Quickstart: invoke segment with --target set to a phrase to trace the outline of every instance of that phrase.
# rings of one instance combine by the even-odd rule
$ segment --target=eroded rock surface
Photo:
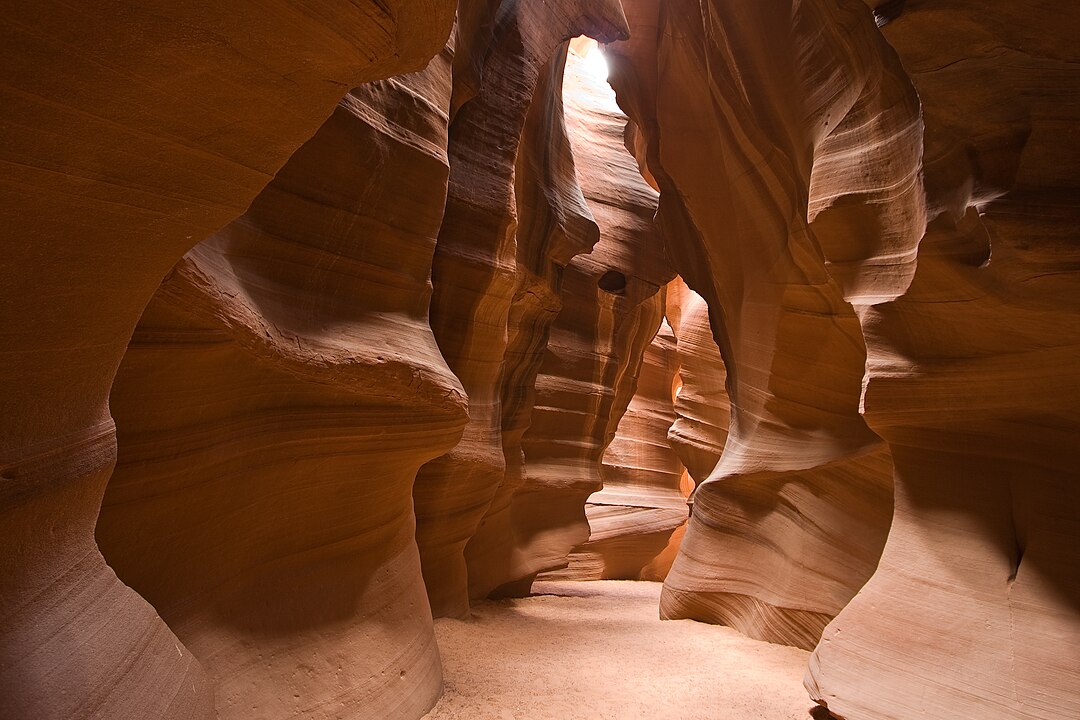
[[[557,309],[555,282],[572,255],[590,249],[597,233],[575,182],[573,164],[562,133],[562,66],[568,38],[582,33],[607,41],[626,35],[620,4],[604,0],[566,0],[552,4],[463,2],[458,38],[462,58],[476,61],[455,74],[455,112],[450,132],[450,181],[444,222],[440,231],[433,270],[432,327],[444,357],[470,396],[470,419],[461,442],[452,451],[421,469],[414,491],[421,556],[435,614],[459,617],[467,612],[473,575],[463,552],[501,486],[521,472],[517,440],[527,421],[521,417],[537,367],[528,357],[538,352]],[[510,402],[504,417],[503,398]]]
[[[1077,10],[1044,0],[799,0],[751,3],[722,0],[461,1],[450,2],[115,2],[86,8],[46,1],[7,7],[3,25],[3,249],[0,274],[0,715],[51,719],[417,717],[435,702],[442,682],[430,615],[465,616],[471,598],[527,592],[535,575],[567,564],[579,576],[666,577],[661,613],[728,624],[756,638],[813,648],[806,688],[835,717],[1055,718],[1080,717],[1080,462],[1080,289]],[[581,33],[606,41],[619,101],[583,71]],[[690,522],[671,533],[681,517],[679,460],[698,483]]]
[[[348,87],[423,67],[444,43],[454,15],[451,2],[320,3],[317,12],[305,2],[107,2],[88,7],[47,1],[10,4],[0,25],[0,56],[3,65],[2,224],[5,237],[0,267],[2,371],[0,375],[0,545],[0,689],[5,715],[39,718],[206,718],[212,713],[211,689],[203,670],[147,603],[117,580],[92,538],[100,500],[116,458],[116,441],[108,404],[113,378],[140,314],[166,272],[197,242],[240,215],[293,152],[316,131]]]
[[[117,378],[111,401],[119,430],[120,459],[106,493],[97,531],[104,554],[121,578],[148,599],[203,665],[213,685],[218,718],[364,715],[412,719],[430,708],[441,690],[441,673],[414,536],[410,489],[418,467],[456,444],[466,420],[466,396],[440,355],[427,321],[430,271],[449,173],[445,149],[451,85],[449,53],[442,54],[423,72],[361,86],[347,95],[315,136],[301,147],[242,217],[195,247],[169,275],[144,313]]]
[[[863,7],[821,2],[740,7],[730,2],[627,3],[632,40],[612,46],[613,80],[622,104],[644,136],[637,148],[661,191],[659,218],[676,270],[709,304],[713,333],[723,355],[732,415],[720,463],[694,493],[694,511],[682,548],[664,586],[663,614],[724,622],[764,639],[812,647],[823,628],[873,572],[889,523],[891,472],[883,444],[867,427],[859,411],[865,352],[859,321],[848,296],[892,292],[911,264],[911,251],[919,237],[918,152],[871,148],[889,159],[877,164],[893,183],[894,203],[882,205],[880,223],[891,233],[864,246],[845,247],[855,264],[886,244],[893,262],[873,266],[877,283],[844,283],[826,269],[826,257],[809,226],[810,184],[817,162],[852,151],[848,126],[869,127],[885,141],[919,136],[918,98]],[[708,144],[684,142],[686,137],[709,137]],[[722,168],[727,182],[717,182],[717,168]]]
[[[626,122],[605,82],[586,72],[583,58],[575,51],[568,56],[564,99],[578,179],[599,230],[599,241],[590,253],[575,256],[562,273],[559,296],[562,307],[552,326],[535,382],[535,400],[529,428],[520,442],[524,455],[523,478],[509,471],[480,528],[466,548],[472,596],[480,598],[495,590],[517,594],[526,591],[537,573],[566,565],[568,552],[588,539],[589,529],[583,510],[586,498],[601,487],[601,459],[634,392],[644,350],[656,332],[664,313],[660,289],[671,277],[652,218],[657,195],[639,176],[634,160],[621,144]]]
[[[877,718],[922,714],[969,718],[1059,718],[1080,715],[1080,467],[1075,450],[1080,430],[1080,281],[1075,198],[1080,190],[1080,148],[1071,133],[1080,117],[1076,46],[1069,40],[1080,28],[1080,15],[1043,3],[992,3],[975,12],[964,4],[909,3],[882,31],[901,56],[922,100],[926,129],[923,141],[926,196],[932,219],[919,246],[917,271],[902,296],[861,312],[868,352],[865,417],[889,443],[896,467],[896,511],[888,542],[876,575],[828,629],[812,658],[806,683],[812,695],[839,716]]]
[[[1077,631],[1076,461],[1065,440],[1077,435],[1075,229],[1076,149],[1062,129],[1076,120],[1074,50],[1064,39],[1080,18],[1063,17],[1047,4],[881,3],[809,2],[743,6],[721,2],[652,3],[626,3],[632,39],[612,49],[624,59],[614,77],[622,103],[642,130],[634,148],[661,190],[661,221],[678,270],[707,301],[729,376],[731,431],[715,473],[697,490],[694,517],[664,592],[665,612],[719,619],[754,633],[807,646],[873,568],[886,519],[889,466],[895,465],[896,509],[889,540],[874,577],[825,632],[806,679],[812,695],[838,717],[944,716],[1049,718],[1075,715],[1079,696],[1074,641]],[[782,541],[782,552],[765,558],[755,536]],[[725,536],[753,544],[721,554]],[[678,140],[688,136],[714,138],[707,147]],[[754,566],[730,560],[759,554]]]
[[[680,277],[668,285],[666,303],[667,317],[676,339],[678,374],[674,405],[675,419],[668,431],[668,441],[696,483],[707,479],[718,462],[727,438],[730,409],[726,386],[727,375],[722,356],[712,334],[708,306],[702,297],[688,287]]]
[[[620,579],[629,580],[640,579],[644,569],[666,549],[674,531],[687,520],[685,469],[667,441],[668,430],[676,420],[673,401],[678,365],[675,338],[667,321],[663,322],[644,354],[635,394],[620,421],[614,437],[604,452],[601,470],[603,488],[589,496],[585,509],[590,531],[588,541],[574,549],[569,558],[569,567],[544,577],[580,580]]]

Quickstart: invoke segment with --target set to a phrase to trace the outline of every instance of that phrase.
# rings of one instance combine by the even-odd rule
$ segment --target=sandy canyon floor
[[[807,720],[811,704],[801,683],[808,652],[747,639],[731,629],[688,621],[660,621],[658,617],[659,583],[604,581],[598,582],[537,582],[532,597],[476,605],[469,620],[436,620],[436,631],[444,663],[445,693],[426,720],[563,720],[641,719],[656,720]]]

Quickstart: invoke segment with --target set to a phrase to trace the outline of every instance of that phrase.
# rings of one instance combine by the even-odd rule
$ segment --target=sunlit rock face
[[[1078,417],[1075,207],[1078,156],[1068,128],[1076,122],[1074,35],[1078,17],[1038,3],[936,4],[831,2],[763,4],[626,2],[632,40],[612,47],[619,100],[642,130],[633,146],[661,190],[660,220],[680,274],[709,302],[714,333],[723,352],[732,407],[729,435],[717,468],[695,495],[694,517],[665,589],[664,613],[726,621],[756,635],[806,645],[873,569],[889,506],[887,472],[895,465],[895,517],[879,567],[868,584],[825,631],[806,678],[811,695],[838,717],[1068,717],[1078,714],[1080,665],[1072,651],[1078,633],[1076,443]],[[783,548],[763,557],[756,535]]]
[[[434,258],[431,324],[441,352],[469,395],[469,421],[461,442],[452,451],[421,469],[414,491],[420,552],[434,614],[460,617],[468,612],[472,568],[467,569],[464,549],[501,486],[520,477],[520,435],[528,423],[529,396],[536,373],[536,359],[558,307],[558,282],[563,268],[575,254],[590,250],[598,234],[575,181],[573,161],[562,128],[561,85],[565,39],[582,33],[606,41],[626,36],[620,4],[601,0],[565,0],[551,4],[473,2],[462,2],[457,30],[452,119],[449,144],[450,174],[446,211]]]
[[[195,244],[242,213],[293,152],[319,128],[348,87],[421,68],[444,44],[453,19],[453,3],[440,0],[371,3],[323,2],[316,13],[305,2],[114,2],[85,7],[45,0],[10,4],[4,11],[0,47],[3,68],[2,216],[5,239],[0,270],[0,545],[0,697],[4,715],[19,718],[209,718],[213,713],[212,687],[199,664],[146,603],[117,579],[98,551],[93,535],[100,500],[117,456],[108,400],[114,376],[140,314],[168,270]]]
[[[1080,428],[1080,219],[1074,199],[1080,195],[1080,145],[1074,133],[1080,114],[1076,35],[1080,28],[1078,12],[1032,2],[945,6],[910,2],[882,29],[918,88],[927,130],[923,139],[926,198],[932,220],[919,246],[917,271],[902,296],[861,311],[868,353],[865,417],[890,446],[896,467],[896,512],[878,572],[826,632],[812,659],[806,683],[813,697],[840,717],[1062,718],[1080,716],[1080,463],[1076,451]]]
[[[713,335],[722,351],[731,406],[728,433],[719,463],[694,493],[694,511],[680,553],[665,583],[662,614],[728,623],[756,637],[808,648],[874,570],[890,520],[891,471],[884,444],[869,430],[859,411],[866,356],[859,319],[848,299],[895,294],[911,271],[922,211],[917,152],[905,146],[894,154],[889,144],[919,137],[918,101],[898,62],[878,35],[866,7],[821,2],[755,6],[690,1],[627,3],[631,41],[612,45],[614,86],[643,137],[635,147],[661,191],[659,218],[676,270],[709,304]],[[876,224],[889,232],[843,246],[844,262],[866,270],[873,278],[834,276],[809,223],[812,185],[832,191],[832,206],[812,205],[818,216],[837,206],[834,226],[851,224],[844,197],[889,198],[872,208]],[[872,176],[857,180],[829,170],[828,162],[857,152]],[[886,147],[859,144],[875,137]]]
[[[678,369],[677,386],[673,408],[676,417],[668,432],[668,441],[695,482],[703,482],[716,466],[727,438],[730,408],[726,387],[726,372],[720,351],[712,334],[708,307],[703,298],[688,287],[679,277],[667,287],[666,316],[672,328],[676,343]]]
[[[660,289],[672,276],[652,219],[657,195],[639,176],[634,159],[622,145],[626,118],[618,109],[610,90],[576,51],[568,55],[564,96],[567,124],[579,182],[599,230],[599,241],[590,253],[576,256],[562,273],[559,295],[561,309],[554,321],[537,372],[531,424],[520,442],[524,455],[523,471],[511,469],[466,552],[471,593],[479,598],[495,590],[518,593],[527,589],[536,573],[564,566],[570,549],[588,540],[589,528],[583,511],[586,498],[601,487],[601,457],[633,395],[644,350],[655,334],[664,313]]]
[[[328,716],[415,717],[429,709],[441,691],[441,673],[414,536],[411,485],[418,467],[456,444],[466,420],[466,396],[440,355],[428,324],[429,276],[447,185],[446,133],[450,98],[450,55],[444,52],[419,73],[361,86],[346,96],[316,135],[298,150],[242,217],[197,246],[168,276],[144,314],[118,375],[111,399],[119,436],[119,461],[105,495],[97,533],[105,556],[122,579],[148,599],[208,672],[219,718]]]
[[[667,433],[675,419],[673,399],[678,363],[675,338],[666,320],[645,351],[635,393],[620,421],[615,436],[604,452],[601,470],[603,488],[589,496],[585,509],[590,531],[588,542],[576,547],[568,559],[569,567],[543,577],[583,580],[608,579],[641,579],[643,570],[667,548],[673,533],[687,518],[686,496],[682,487],[685,470],[667,441]]]

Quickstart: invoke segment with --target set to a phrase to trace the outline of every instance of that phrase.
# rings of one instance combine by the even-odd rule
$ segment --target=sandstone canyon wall
[[[673,409],[676,417],[667,432],[668,442],[696,483],[704,482],[716,466],[727,438],[730,409],[726,386],[727,375],[720,349],[714,340],[710,323],[708,306],[702,297],[688,287],[681,278],[676,278],[667,288],[666,315],[675,335],[678,367],[678,384]]]
[[[872,573],[888,528],[891,472],[886,450],[858,413],[865,353],[858,317],[846,298],[844,285],[830,274],[807,220],[809,181],[816,150],[851,106],[861,108],[886,138],[918,136],[918,102],[896,59],[887,50],[864,7],[837,8],[834,3],[766,3],[752,11],[724,2],[627,3],[632,40],[613,46],[613,81],[623,106],[644,135],[641,154],[661,191],[659,218],[676,270],[708,303],[714,334],[723,356],[731,405],[730,426],[719,463],[694,494],[694,511],[679,556],[666,581],[661,610],[667,616],[721,621],[764,639],[813,648],[822,630]],[[888,207],[891,247],[917,243],[919,210],[917,153],[908,150],[881,164],[895,183],[895,207]],[[881,292],[889,292],[906,256],[896,254],[898,266],[881,271]],[[873,32],[844,35],[835,28],[841,22]]]
[[[882,30],[903,61],[923,101],[925,193],[931,221],[919,247],[917,271],[903,294],[861,312],[868,353],[864,413],[872,427],[890,444],[896,472],[896,510],[887,545],[875,576],[825,633],[811,661],[806,686],[839,717],[914,716],[1057,718],[1080,716],[1080,474],[1076,438],[1080,436],[1080,247],[1077,243],[1080,151],[1074,136],[1080,114],[1076,37],[1080,24],[1077,10],[1043,2],[968,4],[909,3]]]
[[[477,573],[467,568],[464,551],[505,478],[520,472],[514,437],[503,439],[503,427],[518,434],[525,423],[513,398],[505,418],[502,399],[508,394],[529,392],[535,372],[528,367],[506,370],[507,351],[515,361],[534,344],[541,346],[554,312],[555,281],[570,258],[595,244],[597,232],[576,183],[573,162],[562,131],[562,71],[567,39],[583,33],[607,42],[626,35],[620,4],[606,0],[574,0],[543,6],[532,3],[462,3],[462,14],[474,24],[460,25],[458,55],[473,62],[475,71],[456,73],[455,104],[450,133],[450,177],[445,218],[440,231],[433,268],[432,328],[444,357],[470,396],[470,419],[461,442],[452,451],[421,469],[414,492],[424,574],[436,615],[460,616],[468,612],[470,587]]]
[[[613,439],[604,452],[601,469],[602,488],[589,496],[585,509],[590,531],[588,541],[573,549],[566,569],[547,574],[545,578],[585,580],[602,579],[641,579],[643,570],[667,548],[674,532],[687,518],[686,496],[683,486],[685,469],[667,442],[667,434],[675,419],[673,400],[678,369],[675,338],[667,322],[663,321],[654,338],[645,351],[635,393],[623,416]]]
[[[585,57],[575,51],[568,55],[565,88],[567,123],[578,177],[587,205],[599,228],[599,240],[591,252],[575,256],[560,274],[558,301],[560,307],[537,365],[531,424],[521,437],[522,469],[512,467],[466,551],[472,595],[477,598],[495,592],[526,593],[536,573],[564,566],[571,549],[588,539],[589,529],[584,513],[585,498],[601,487],[601,459],[635,390],[643,353],[659,326],[663,312],[661,288],[672,276],[652,220],[657,195],[638,175],[634,160],[621,144],[627,118],[618,110],[609,87],[585,69]]]
[[[3,68],[2,219],[4,242],[0,272],[3,366],[0,375],[0,545],[0,693],[6,714],[37,718],[210,718],[213,704],[207,675],[146,602],[120,582],[101,557],[93,536],[100,500],[116,457],[116,439],[108,402],[112,381],[140,315],[165,273],[195,244],[242,213],[298,146],[315,132],[350,86],[422,68],[444,43],[453,19],[453,3],[443,1],[366,3],[277,0],[270,2],[105,2],[86,7],[47,1],[9,3],[0,26]]]
[[[419,466],[455,445],[467,419],[465,393],[440,354],[427,320],[430,268],[443,212],[448,172],[446,152],[451,70],[449,52],[435,57],[423,72],[361,86],[347,95],[316,134],[295,153],[243,216],[198,245],[169,275],[144,313],[116,379],[111,402],[118,429],[119,460],[104,497],[97,533],[104,555],[122,579],[148,599],[206,670],[215,691],[217,718],[369,715],[387,718],[414,718],[429,709],[441,691],[441,672],[416,547],[410,487]]]
[[[814,649],[805,681],[810,696],[837,719],[1080,717],[1080,250],[1080,138],[1080,11],[1048,0],[551,0],[461,0],[410,2],[99,2],[92,6],[16,1],[0,20],[3,64],[0,339],[0,718],[419,718],[442,689],[431,615],[466,616],[475,598],[527,592],[538,572],[580,577],[665,577],[661,614],[728,624],[754,637]],[[586,70],[584,34],[605,42],[614,92]],[[689,522],[680,490],[683,466],[696,483]]]
[[[625,3],[632,39],[613,48],[620,101],[643,132],[633,146],[661,189],[660,220],[678,270],[709,304],[714,334],[723,352],[732,407],[730,431],[719,464],[695,494],[694,518],[665,589],[663,612],[728,622],[759,636],[808,646],[875,568],[889,509],[889,474],[895,479],[895,513],[883,557],[868,584],[825,631],[812,658],[806,686],[837,717],[1069,717],[1078,713],[1077,610],[1077,344],[1075,237],[1076,147],[1066,128],[1075,127],[1077,80],[1070,38],[1080,18],[1046,3],[896,3],[818,2],[742,4],[714,2]],[[681,141],[685,137],[712,138],[701,146]]]

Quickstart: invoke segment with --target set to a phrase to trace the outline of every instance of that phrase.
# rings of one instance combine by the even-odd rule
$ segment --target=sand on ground
[[[730,628],[689,621],[658,620],[659,582],[599,581],[595,582],[537,582],[531,597],[477,604],[468,620],[437,619],[436,632],[444,667],[445,693],[425,720],[729,720],[808,720],[811,702],[801,684],[809,653],[802,650],[748,639]]]

